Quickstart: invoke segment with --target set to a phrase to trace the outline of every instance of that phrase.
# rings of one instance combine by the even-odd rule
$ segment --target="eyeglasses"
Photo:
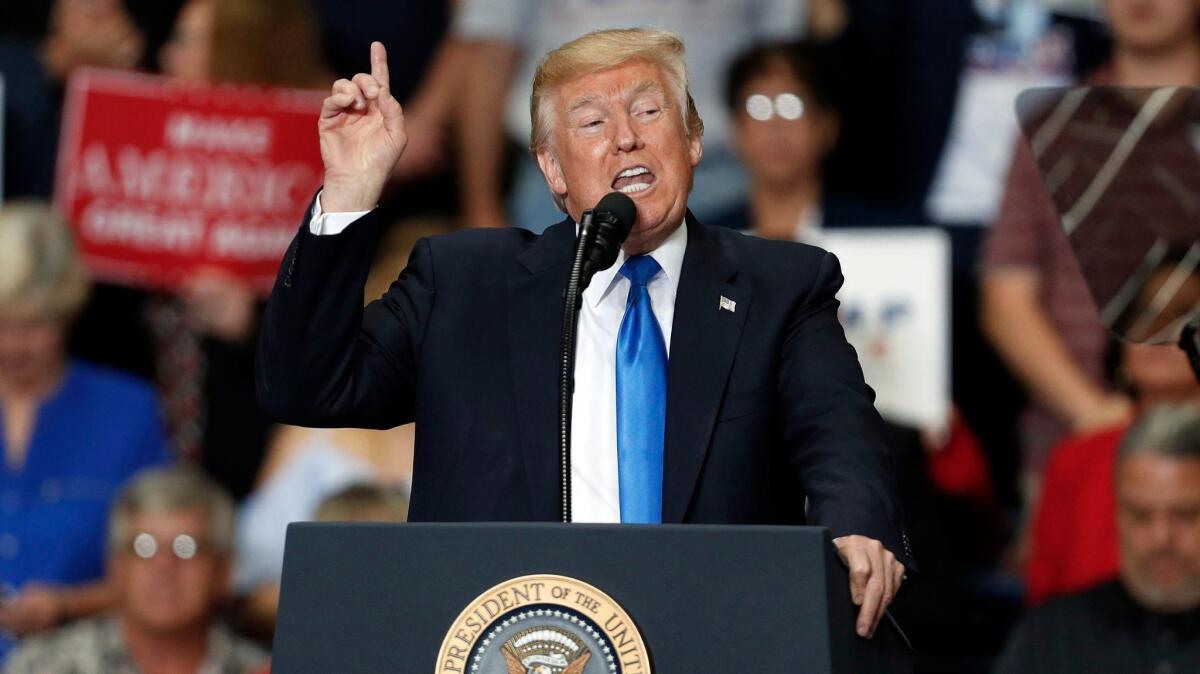
[[[759,121],[767,121],[776,115],[782,119],[792,121],[800,119],[805,111],[804,101],[800,96],[794,93],[780,93],[772,99],[764,94],[753,94],[746,98],[745,107],[747,114],[753,119]]]
[[[172,553],[178,560],[189,560],[195,557],[201,550],[196,538],[188,534],[179,534],[172,538],[170,548]],[[148,560],[154,558],[160,549],[160,541],[151,534],[143,532],[134,537],[131,547],[134,554],[141,559]]]

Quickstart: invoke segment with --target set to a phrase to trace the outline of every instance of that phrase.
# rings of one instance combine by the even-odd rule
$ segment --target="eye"
[[[1125,505],[1122,510],[1124,515],[1132,522],[1136,524],[1143,524],[1150,520],[1150,514],[1148,510],[1130,505]]]
[[[746,99],[745,108],[748,115],[753,119],[759,121],[768,121],[773,115],[774,111],[774,107],[771,99],[762,94],[753,94]]]
[[[655,103],[649,102],[645,102],[634,107],[632,113],[634,117],[644,120],[655,118],[661,111],[661,106]]]
[[[774,104],[775,110],[780,117],[787,120],[795,120],[800,119],[804,112],[804,105],[802,100],[796,94],[790,93],[781,93],[775,99]]]
[[[1200,520],[1200,508],[1192,507],[1185,507],[1177,510],[1175,514],[1176,518],[1181,522],[1189,524]]]

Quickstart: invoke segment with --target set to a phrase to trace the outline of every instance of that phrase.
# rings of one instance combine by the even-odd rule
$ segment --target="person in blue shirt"
[[[68,326],[86,297],[89,287],[67,225],[44,204],[8,203],[0,212],[0,499],[0,662],[16,638],[107,609],[110,599],[103,566],[105,523],[112,499],[127,478],[143,467],[167,462],[168,454],[153,388],[140,380],[68,358],[65,346]]]

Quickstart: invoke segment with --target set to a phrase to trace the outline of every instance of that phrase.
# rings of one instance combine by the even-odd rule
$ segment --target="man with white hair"
[[[533,81],[531,147],[553,196],[569,217],[539,236],[517,228],[464,232],[420,241],[405,271],[382,299],[364,308],[357,302],[380,223],[373,209],[388,174],[407,144],[403,112],[389,91],[385,47],[372,44],[372,71],[335,83],[318,121],[326,182],[285,258],[265,315],[259,345],[259,400],[278,419],[295,424],[385,428],[416,420],[417,431],[410,521],[555,521],[561,509],[556,386],[564,290],[580,215],[610,191],[626,193],[636,205],[636,221],[614,265],[597,273],[582,296],[571,430],[571,508],[576,522],[817,524],[829,527],[850,570],[860,635],[871,636],[911,562],[891,456],[857,360],[838,323],[836,292],[842,281],[836,257],[813,247],[756,239],[699,224],[686,209],[694,169],[701,160],[703,125],[688,92],[682,40],[664,30],[630,29],[593,32],[552,50],[542,61]]]
[[[110,615],[73,624],[47,635],[21,642],[4,669],[5,674],[133,674],[156,672],[194,672],[198,674],[249,674],[267,665],[267,653],[213,621],[215,610],[228,591],[233,519],[233,500],[218,486],[194,468],[152,468],[137,475],[122,491],[111,512],[108,534],[108,566],[117,606]]]
[[[1001,673],[1150,672],[1166,674],[1200,671],[1200,408],[1192,403],[1159,407],[1147,413],[1129,430],[1118,449],[1115,478],[1120,566],[1120,579],[1083,592],[1051,601],[1034,610],[1016,629],[995,671]]]

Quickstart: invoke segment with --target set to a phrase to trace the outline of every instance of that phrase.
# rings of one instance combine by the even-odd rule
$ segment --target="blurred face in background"
[[[1106,0],[1106,14],[1117,46],[1130,50],[1151,52],[1174,48],[1185,42],[1197,40],[1200,36],[1200,0]]]
[[[204,79],[209,77],[211,58],[211,46],[215,14],[215,5],[213,0],[190,0],[181,10],[170,38],[162,48],[159,57],[160,63],[164,73],[170,76],[187,79]]]
[[[1135,454],[1122,460],[1117,467],[1117,520],[1121,559],[1121,578],[1132,596],[1146,608],[1159,613],[1176,613],[1200,606],[1200,459]]]
[[[23,391],[44,388],[43,383],[57,378],[66,360],[65,347],[67,320],[40,312],[0,309],[0,388]]]
[[[113,555],[110,563],[122,617],[141,629],[155,633],[168,634],[205,629],[216,605],[224,595],[228,586],[230,569],[227,557],[213,550],[208,539],[209,516],[204,510],[197,508],[167,513],[143,513],[132,518],[130,529],[134,538]],[[186,542],[175,543],[181,535],[189,536],[196,545],[190,549]],[[153,539],[153,554],[146,555],[149,538],[137,539],[143,533]]]
[[[755,182],[781,189],[820,177],[821,164],[836,142],[839,124],[836,114],[815,103],[808,87],[793,75],[788,67],[781,62],[768,72],[749,81],[739,96],[740,106],[734,113],[733,141],[735,150]]]
[[[694,167],[699,163],[702,151],[699,134],[689,139],[679,106],[686,104],[675,99],[669,79],[658,65],[644,61],[636,61],[571,80],[554,92],[555,123],[548,148],[538,153],[538,160],[552,190],[564,197],[569,215],[578,222],[583,210],[593,207],[601,197],[612,191],[625,191],[637,206],[637,220],[624,248],[634,254],[650,250],[672,233],[683,220]]]
[[[119,0],[55,0],[51,6],[43,62],[49,73],[58,79],[64,79],[76,66],[91,66],[122,69],[135,67],[142,55],[145,47],[145,39]]]

